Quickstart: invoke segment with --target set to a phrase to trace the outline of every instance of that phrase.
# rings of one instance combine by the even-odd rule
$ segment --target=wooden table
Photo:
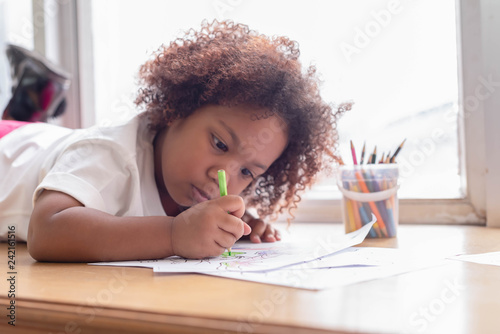
[[[1,266],[5,277],[0,283],[2,316],[0,326],[0,333],[163,333],[167,332],[184,333],[374,333],[500,333],[500,267],[455,261],[448,264],[381,279],[326,290],[314,291],[262,284],[195,274],[154,274],[152,269],[92,266],[85,264],[37,263],[28,255],[25,244],[16,244],[15,289],[15,328],[8,324],[9,304],[11,299],[6,296],[10,288],[7,243],[0,244]],[[393,239],[367,239],[361,246],[389,247],[438,253],[443,250],[457,252],[476,253],[500,251],[500,230],[476,226],[428,226],[404,225],[399,228],[398,237]],[[343,233],[341,225],[324,223],[312,224],[293,223],[290,233]]]

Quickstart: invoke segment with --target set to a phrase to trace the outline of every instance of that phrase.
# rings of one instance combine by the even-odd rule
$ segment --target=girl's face
[[[253,180],[266,171],[285,149],[287,142],[287,129],[285,123],[276,116],[260,118],[264,111],[242,106],[228,107],[216,105],[208,105],[199,109],[187,118],[174,121],[169,128],[161,131],[155,140],[155,176],[161,199],[167,215],[177,215],[180,206],[188,207],[219,196],[217,172],[222,168],[226,171],[228,194],[240,194]]]

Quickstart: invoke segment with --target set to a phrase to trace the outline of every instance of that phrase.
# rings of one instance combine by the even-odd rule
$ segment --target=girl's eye
[[[252,177],[253,179],[253,175],[251,171],[246,168],[242,168],[244,169],[241,169],[241,173],[245,176]]]
[[[217,138],[218,137],[213,136],[213,140],[216,147],[220,150],[224,152],[226,152],[228,151],[228,147],[221,141]]]

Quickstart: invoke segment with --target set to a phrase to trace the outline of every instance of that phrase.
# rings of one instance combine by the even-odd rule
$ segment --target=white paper
[[[422,258],[415,258],[398,249],[357,247],[352,247],[318,261],[314,261],[284,269],[261,272],[208,272],[204,274],[234,279],[306,289],[317,290],[347,285],[401,274],[434,266],[446,264],[444,257]]]
[[[306,242],[304,235],[287,236],[281,242],[256,244],[247,241],[236,243],[232,250],[232,257],[225,255],[215,258],[199,260],[190,260],[177,257],[172,257],[160,260],[112,262],[93,263],[97,265],[134,266],[153,268],[158,275],[191,272],[276,285],[317,290],[356,283],[379,278],[387,277],[444,263],[445,256],[406,253],[398,249],[365,247],[351,247],[362,242],[375,220],[359,230],[346,235],[322,235]]]
[[[451,257],[449,257],[449,259],[465,261],[477,263],[482,264],[486,264],[491,265],[500,266],[500,251],[498,252],[493,252],[478,254],[466,254],[458,255]]]
[[[307,263],[307,267],[319,269],[322,268],[329,268],[361,266],[370,266],[391,265],[399,263],[402,263],[407,260],[407,255],[398,249],[374,247],[350,247],[346,249],[322,258]],[[294,270],[301,265],[289,267]]]
[[[351,233],[334,237],[330,236],[301,242],[283,240],[275,243],[263,243],[257,244],[247,241],[237,242],[233,248],[230,257],[226,252],[218,257],[194,260],[173,256],[165,259],[144,261],[100,262],[90,264],[97,265],[130,266],[148,267],[153,268],[155,272],[169,272],[173,273],[190,272],[203,273],[207,272],[248,271],[263,271],[276,269],[307,262],[320,258],[361,243],[365,238],[376,219],[374,219],[360,229]]]

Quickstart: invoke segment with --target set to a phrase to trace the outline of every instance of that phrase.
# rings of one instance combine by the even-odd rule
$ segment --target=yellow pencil
[[[349,224],[349,227],[346,226],[346,231],[348,227],[349,229],[350,230],[345,232],[351,232],[356,230],[354,214],[353,201],[349,200],[351,199],[346,199],[346,203],[347,215]]]

